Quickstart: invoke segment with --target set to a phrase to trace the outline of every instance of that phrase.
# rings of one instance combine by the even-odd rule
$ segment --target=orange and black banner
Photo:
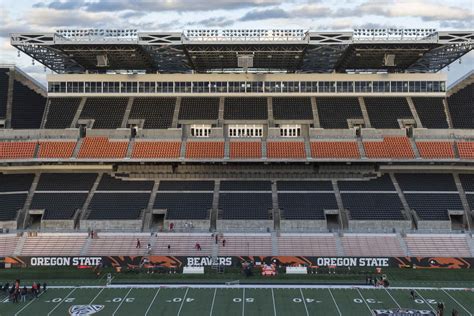
[[[382,268],[387,267],[431,269],[441,268],[452,269],[469,269],[474,268],[474,258],[469,257],[350,257],[274,256],[220,256],[215,258],[202,256],[103,256],[20,256],[18,257],[0,257],[0,268],[17,267],[39,267],[52,266],[63,267],[68,266],[75,267],[83,266],[98,267],[96,266],[131,268],[147,267],[180,268],[187,266],[212,266],[239,267],[245,262],[252,262],[256,264],[275,264],[280,267],[295,266],[305,266],[315,268]]]

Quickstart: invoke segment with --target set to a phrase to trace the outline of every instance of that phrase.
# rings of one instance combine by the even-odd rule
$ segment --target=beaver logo
[[[100,311],[104,308],[104,305],[74,305],[69,308],[69,314],[72,316],[78,316],[91,315],[96,313]]]

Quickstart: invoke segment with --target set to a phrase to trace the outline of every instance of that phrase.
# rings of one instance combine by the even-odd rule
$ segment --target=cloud
[[[289,13],[284,10],[280,8],[271,8],[273,9],[263,10],[255,10],[247,12],[244,16],[239,19],[239,21],[246,21],[263,20],[268,19],[285,18],[289,18]]]
[[[9,37],[10,33],[21,32],[27,32],[31,31],[31,27],[27,24],[26,24],[21,21],[16,21],[11,18],[9,14],[9,12],[6,7],[4,7],[0,6],[0,37]]]
[[[311,4],[307,5],[297,6],[295,9],[290,11],[290,16],[295,17],[308,18],[312,19],[318,17],[328,17],[332,15],[332,11],[329,7],[319,4]]]
[[[96,1],[70,0],[61,1],[55,0],[56,1],[34,3],[34,7],[39,8],[48,8],[61,10],[82,9],[93,12],[113,12],[126,10],[139,11],[180,11],[184,12],[189,11],[212,11],[218,9],[235,9],[267,6],[280,4],[279,0],[161,0],[157,1],[149,0],[137,0],[133,1],[127,0],[100,0]]]
[[[113,15],[104,13],[98,13],[86,12],[79,10],[71,10],[66,14],[61,10],[42,8],[37,8],[27,12],[25,19],[28,24],[57,29],[63,27],[85,27],[89,28],[93,27],[104,27],[111,28],[111,22],[116,20]]]
[[[206,19],[201,20],[196,22],[187,23],[186,25],[191,26],[213,27],[226,27],[230,26],[234,24],[234,21],[221,16],[222,17],[214,17]]]

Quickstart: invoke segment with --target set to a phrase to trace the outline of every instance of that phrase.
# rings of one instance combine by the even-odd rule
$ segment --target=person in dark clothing
[[[222,242],[223,247],[225,247],[226,243],[226,241],[227,240],[223,239]]]
[[[136,244],[136,248],[141,248],[141,243],[139,239],[137,238]]]
[[[417,299],[416,298],[416,294],[414,290],[412,290],[414,289],[410,290],[410,294],[413,300]]]
[[[47,290],[47,284],[45,281],[43,284],[43,292],[46,292]]]
[[[168,247],[168,252],[169,252],[171,248],[170,244],[168,244],[167,249]]]

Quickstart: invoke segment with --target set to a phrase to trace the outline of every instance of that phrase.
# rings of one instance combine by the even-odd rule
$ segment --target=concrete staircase
[[[101,180],[103,175],[103,173],[99,173],[99,174],[93,186],[90,191],[81,211],[80,219],[83,220],[87,218],[88,214],[88,210],[90,203]]]
[[[359,103],[364,121],[365,125],[365,128],[371,128],[371,124],[370,120],[366,106],[365,101],[363,97],[358,97]]]
[[[77,124],[77,123],[85,105],[87,98],[85,97],[84,96],[81,100],[81,101],[76,112],[72,122],[70,128],[75,128]]]
[[[130,97],[128,100],[127,106],[121,123],[121,128],[126,128],[127,126],[127,125],[131,111],[134,100],[134,97]]]
[[[84,138],[79,138],[77,142],[72,154],[72,158],[77,158],[81,147],[84,140]]]
[[[337,180],[332,180],[333,191],[334,191],[336,197],[336,201],[338,206],[339,211],[342,225],[341,229],[347,229],[349,226],[349,220],[348,215],[344,209],[341,195],[337,184]]]
[[[126,158],[130,159],[132,156],[132,154],[135,142],[135,138],[130,138],[130,142],[129,140],[126,156]]]
[[[400,199],[402,203],[403,207],[403,211],[402,213],[407,220],[412,220],[412,221],[413,226],[415,224],[413,220],[415,218],[416,218],[415,214],[413,213],[412,212],[399,185],[393,173],[389,173],[390,177]]]
[[[33,182],[31,186],[26,200],[23,208],[20,214],[18,219],[18,223],[21,223],[20,227],[25,228],[26,228],[28,219],[29,218],[28,213],[28,211],[30,208],[33,198],[35,192],[39,181],[40,175],[40,173],[36,173]]]
[[[406,255],[407,256],[411,256],[411,253],[407,245],[405,240],[401,234],[397,234],[397,238],[400,244],[400,246]]]
[[[278,256],[279,254],[278,237],[279,232],[274,231],[271,233],[272,243],[272,256]]]
[[[80,255],[83,256],[87,255],[88,252],[91,244],[92,243],[92,239],[91,238],[87,238],[81,250]]]
[[[455,173],[453,175],[455,182],[463,207],[465,214],[465,218],[467,229],[469,230],[473,229],[473,222],[471,214],[471,208],[469,204],[463,187],[459,177],[459,174]]]
[[[44,129],[45,127],[46,121],[47,123],[47,118],[49,113],[51,101],[49,98],[46,103],[46,105],[44,110],[43,117],[41,121],[40,129]]]
[[[345,254],[341,239],[339,233],[334,233],[335,242],[336,246],[337,255],[340,256],[344,256]]]
[[[421,157],[420,153],[416,145],[415,140],[411,137],[408,138],[412,149],[416,159],[420,159]]]
[[[470,252],[473,257],[474,257],[474,236],[472,234],[468,234],[466,238],[468,246],[469,246]]]
[[[18,242],[15,248],[13,255],[17,256],[21,255],[23,248],[24,245],[26,241],[27,237],[27,233],[23,233]]]

